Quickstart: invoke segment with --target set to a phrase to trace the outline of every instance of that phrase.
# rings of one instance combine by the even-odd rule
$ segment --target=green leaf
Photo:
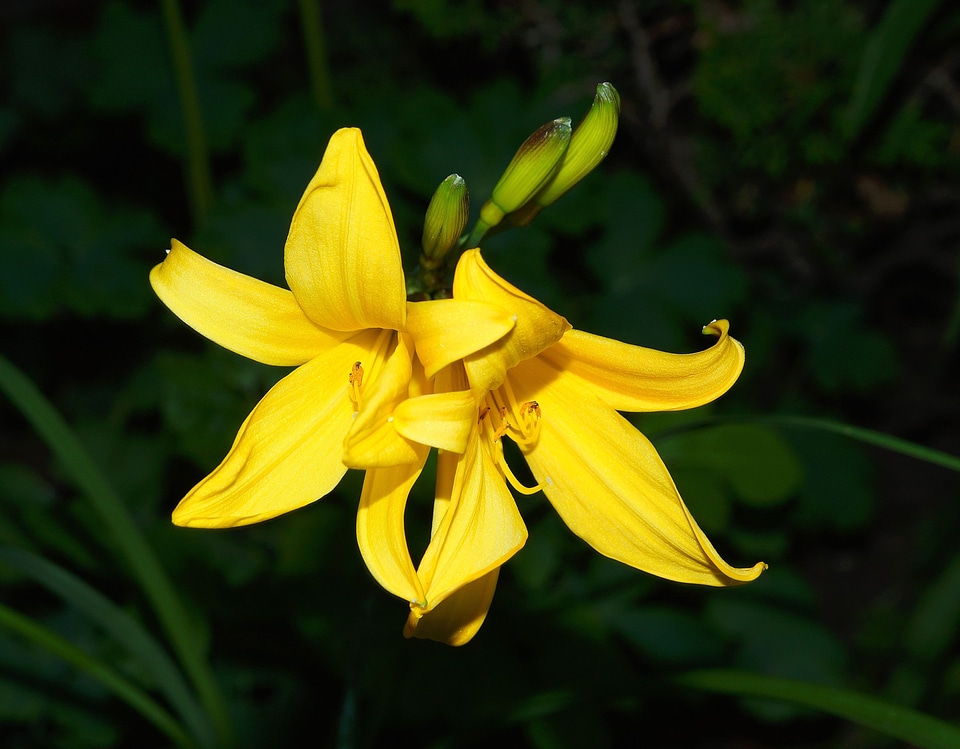
[[[121,206],[103,204],[87,181],[73,176],[64,176],[56,180],[44,180],[29,175],[8,179],[0,196],[0,243],[4,248],[4,272],[0,277],[0,308],[5,317],[45,318],[66,309],[87,316],[106,314],[115,317],[139,317],[152,301],[149,289],[144,282],[145,267],[137,252],[145,247],[157,246],[157,255],[166,240],[152,215]]]
[[[0,625],[13,631],[85,672],[98,681],[114,694],[132,707],[179,746],[184,747],[195,746],[173,717],[147,694],[104,663],[86,653],[55,633],[32,620],[0,604]]]
[[[43,548],[55,548],[60,556],[69,560],[72,564],[87,569],[96,568],[100,565],[98,549],[95,553],[83,544],[71,523],[63,521],[63,505],[56,505],[57,495],[53,487],[30,468],[22,464],[12,463],[0,463],[0,498],[13,512],[16,522],[7,519],[5,515],[0,515],[0,542],[14,543],[21,547],[37,545]]]
[[[646,606],[641,609],[632,609],[613,617],[612,625],[634,647],[643,655],[656,663],[702,665],[706,662],[715,662],[722,652],[722,642],[708,624],[700,617],[684,612],[661,606]]]
[[[249,65],[260,62],[274,49],[281,35],[285,4],[276,0],[211,0],[203,5],[191,33],[191,47],[193,60],[200,69],[221,69]]]
[[[806,340],[810,350],[809,361],[815,378],[822,387],[833,392],[845,390],[870,391],[895,378],[898,363],[894,346],[883,334],[867,329],[859,319],[861,312],[854,304],[810,304],[799,318],[799,332]]]
[[[785,415],[765,416],[715,417],[711,420],[687,423],[669,432],[665,432],[658,436],[663,439],[670,435],[714,425],[718,423],[749,422],[753,424],[792,428],[813,429],[840,435],[934,464],[960,473],[960,457],[877,431],[854,426],[841,422],[823,418]]]
[[[804,481],[799,493],[794,519],[798,525],[820,531],[825,527],[848,532],[863,528],[872,514],[875,502],[875,464],[860,446],[836,435],[812,431],[794,432],[790,434],[790,440],[805,468]]]
[[[685,687],[718,693],[778,700],[839,717],[848,720],[925,749],[956,749],[960,744],[960,730],[931,716],[846,689],[819,685],[797,680],[772,677],[737,670],[705,670],[685,673],[676,678],[676,683]]]
[[[693,468],[708,469],[720,477],[743,503],[756,506],[768,506],[783,503],[796,492],[802,480],[802,468],[794,452],[775,430],[755,424],[726,424],[691,431],[672,437],[667,443],[663,452],[664,459],[685,469]]]
[[[960,630],[960,556],[955,556],[942,573],[923,593],[907,624],[902,637],[902,645],[908,657],[900,659],[891,676],[887,694],[898,699],[901,703],[918,704],[936,685],[936,663],[950,654],[950,646],[957,640],[957,635]]]
[[[741,596],[714,596],[710,599],[705,618],[718,628],[739,640],[736,656],[739,665],[752,670],[761,670],[769,674],[827,683],[838,682],[843,679],[846,655],[841,643],[818,622],[787,611],[775,606],[748,600],[746,594]],[[789,648],[784,648],[784,643],[791,643]]]
[[[231,732],[220,692],[198,646],[190,620],[172,584],[125,506],[65,421],[30,380],[5,358],[0,355],[0,388],[29,421],[91,503],[105,529],[112,535],[122,563],[127,566],[155,610],[177,655],[194,684],[208,714],[216,725],[222,740],[226,740]]]
[[[955,641],[960,630],[960,556],[956,556],[921,597],[918,606],[907,627],[904,637],[904,645],[910,653],[926,662],[932,662],[947,650],[950,644]]]
[[[90,586],[66,570],[33,553],[13,547],[0,547],[0,561],[8,565],[47,588],[101,626],[133,656],[175,708],[201,746],[213,746],[213,737],[211,726],[176,666],[151,635],[128,614]]]
[[[721,534],[727,532],[732,512],[732,503],[723,480],[716,471],[678,465],[671,465],[671,474],[683,499],[701,527],[707,534]]]
[[[960,457],[920,445],[916,443],[873,430],[858,427],[827,419],[796,416],[774,416],[751,419],[781,426],[821,430],[837,434],[950,469],[960,472]]]
[[[870,33],[870,37],[861,59],[855,85],[842,121],[843,134],[849,139],[854,139],[868,122],[902,66],[904,59],[922,28],[939,4],[939,0],[891,0],[882,19]]]

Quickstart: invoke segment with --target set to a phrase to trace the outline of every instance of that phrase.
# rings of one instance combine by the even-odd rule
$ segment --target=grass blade
[[[47,628],[7,607],[0,603],[0,624],[68,662],[97,680],[116,696],[128,704],[167,736],[180,747],[192,749],[195,745],[174,718],[147,694],[132,684],[116,671]]]
[[[101,626],[136,659],[157,685],[188,727],[200,746],[214,746],[212,728],[203,712],[174,663],[149,633],[130,615],[86,583],[61,567],[37,555],[22,549],[0,546],[0,560],[45,587]]]
[[[170,581],[150,547],[121,500],[65,421],[30,380],[5,358],[0,355],[0,388],[28,420],[88,499],[114,542],[122,563],[129,569],[150,602],[177,656],[195,687],[207,713],[215,725],[221,744],[230,744],[231,731],[222,696],[202,654],[200,642]]]
[[[734,423],[738,422],[762,424],[791,428],[802,428],[819,430],[836,434],[879,447],[955,471],[960,472],[960,457],[873,430],[853,426],[828,419],[798,416],[771,415],[773,416],[750,416],[712,417],[706,420],[687,423],[673,429],[664,430],[652,437],[659,439],[721,423]]]
[[[931,716],[848,690],[789,679],[771,677],[742,671],[717,669],[689,672],[677,678],[676,683],[686,687],[724,694],[780,700],[846,719],[924,749],[957,749],[960,745],[960,730]]]
[[[845,136],[852,141],[867,123],[900,69],[906,55],[926,21],[939,4],[939,0],[892,0],[883,17],[871,33],[863,54],[853,91],[842,121]]]

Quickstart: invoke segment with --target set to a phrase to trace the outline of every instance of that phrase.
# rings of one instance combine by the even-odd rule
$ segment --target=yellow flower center
[[[542,411],[540,405],[535,401],[517,402],[507,379],[498,388],[488,392],[480,409],[478,419],[483,437],[487,440],[494,460],[511,486],[520,493],[530,495],[542,490],[550,482],[549,478],[533,487],[524,486],[516,477],[505,458],[503,450],[502,438],[507,435],[517,444],[522,447],[532,446],[538,440]]]

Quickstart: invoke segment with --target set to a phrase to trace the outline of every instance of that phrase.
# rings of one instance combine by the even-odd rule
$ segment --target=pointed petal
[[[367,470],[365,478],[357,518],[357,534],[359,549],[372,576],[388,591],[408,602],[420,602],[424,600],[424,593],[410,556],[405,535],[404,514],[409,492],[421,471],[429,449],[421,446],[417,463]]]
[[[150,282],[157,295],[178,317],[207,338],[230,350],[262,363],[283,366],[299,365],[319,355],[341,340],[345,336],[317,327],[303,312],[291,292],[221,266],[197,254],[174,238],[166,259],[150,271]]]
[[[515,316],[506,309],[479,301],[451,299],[407,303],[407,330],[415,339],[418,358],[423,362],[428,377],[432,378],[447,365],[484,348],[505,336],[515,325]]]
[[[400,330],[404,327],[406,294],[398,240],[390,208],[373,161],[365,147],[359,129],[338,130],[330,141],[318,171],[307,187],[293,218],[285,248],[285,264],[287,281],[301,307],[315,323],[333,330],[348,331],[375,328]]]
[[[393,413],[393,425],[398,434],[410,440],[457,453],[465,451],[471,426],[476,419],[478,410],[477,404],[471,392],[467,390],[458,392],[429,394],[405,400],[398,404]]]
[[[260,522],[311,503],[333,490],[346,470],[342,457],[342,443],[353,419],[354,408],[348,392],[348,378],[353,362],[367,358],[378,339],[374,331],[354,337],[300,367],[279,382],[264,397],[242,425],[233,446],[221,465],[190,491],[173,512],[174,524],[193,527],[220,528]]]
[[[665,411],[692,408],[714,400],[728,390],[738,378],[744,364],[744,346],[728,335],[729,323],[725,320],[718,320],[705,327],[702,332],[719,337],[711,348],[692,354],[673,354],[627,344],[576,330],[569,331],[560,342],[543,353],[543,357],[564,373],[580,380],[602,400],[618,411]]]
[[[541,408],[540,434],[532,449],[525,450],[526,458],[537,480],[546,483],[545,493],[568,527],[600,553],[657,576],[676,581],[718,586],[753,580],[766,568],[762,562],[751,568],[733,568],[720,557],[685,507],[663,462],[649,441],[614,410],[600,401],[576,379],[567,376],[539,358],[522,363],[511,373],[510,380],[518,400],[536,400]]]
[[[418,569],[418,574],[425,590],[426,611],[430,610],[457,590],[500,566],[522,547],[527,537],[527,532],[515,503],[486,446],[479,436],[479,428],[474,425],[465,453],[459,457],[449,499],[438,496],[438,508],[445,508],[444,514],[432,537]],[[438,484],[438,495],[447,488]]]
[[[438,641],[454,646],[461,646],[470,641],[483,623],[495,592],[499,569],[499,567],[454,592],[434,609],[426,613],[413,606],[404,629],[404,636]]]
[[[571,326],[566,320],[495,274],[484,261],[477,249],[465,251],[458,262],[453,285],[453,294],[456,299],[482,301],[500,307],[516,316],[516,325],[509,333],[485,349],[465,357],[464,362],[472,389],[479,396],[501,384],[508,370],[520,362],[536,355],[558,341]]]
[[[430,539],[435,536],[444,518],[452,496],[454,482],[461,459],[462,454],[452,453],[440,449],[437,456],[437,467],[436,471],[435,494],[430,534]]]

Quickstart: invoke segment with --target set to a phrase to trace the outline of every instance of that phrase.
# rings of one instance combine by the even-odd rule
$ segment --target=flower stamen
[[[533,487],[528,487],[522,484],[512,471],[504,456],[502,442],[498,441],[494,445],[495,456],[494,454],[495,461],[509,484],[518,492],[525,495],[532,495],[542,490],[548,485],[548,481],[541,482]]]
[[[364,370],[360,361],[355,361],[348,376],[348,382],[350,386],[349,395],[358,410],[362,407],[362,399],[360,390],[362,385]]]
[[[500,425],[497,428],[493,436],[492,440],[494,443],[499,442],[500,438],[510,429],[510,425],[506,420],[506,408],[502,406],[499,410]]]
[[[526,445],[535,440],[539,424],[540,406],[534,401],[526,402],[518,409],[513,398],[508,396],[508,402],[513,406],[511,415],[515,421],[520,414],[520,426],[516,425],[507,419],[508,407],[499,404],[503,395],[498,391],[493,391],[488,396],[497,408],[499,424],[494,426],[491,419],[485,419],[493,409],[489,406],[484,406],[480,413],[480,421],[492,451],[492,458],[509,484],[518,492],[525,495],[531,495],[540,491],[549,484],[549,479],[532,487],[524,486],[515,475],[506,460],[503,449],[502,436],[507,435],[519,445]],[[530,431],[535,431],[531,437]]]

